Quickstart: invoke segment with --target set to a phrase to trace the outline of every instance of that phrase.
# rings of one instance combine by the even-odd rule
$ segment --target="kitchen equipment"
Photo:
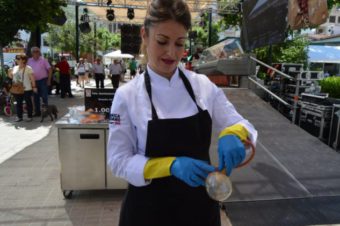
[[[232,192],[232,183],[230,179],[226,174],[226,170],[224,169],[221,171],[217,171],[210,173],[206,179],[206,189],[209,196],[213,199],[220,202],[224,201],[228,199]],[[248,139],[245,143],[247,150],[251,151],[251,152],[248,159],[236,167],[238,168],[247,165],[253,158],[255,154],[255,146]]]

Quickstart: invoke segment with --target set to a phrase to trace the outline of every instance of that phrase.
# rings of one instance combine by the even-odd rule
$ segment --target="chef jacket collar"
[[[179,71],[178,66],[176,69],[170,80],[160,75],[155,72],[147,65],[147,67],[151,82],[152,83],[158,86],[175,87],[175,86],[177,87],[180,83],[181,85],[181,80],[179,76]]]

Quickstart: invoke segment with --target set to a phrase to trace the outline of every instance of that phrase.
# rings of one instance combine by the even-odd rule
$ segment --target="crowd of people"
[[[41,53],[40,48],[36,47],[31,47],[31,58],[23,53],[16,56],[14,66],[8,70],[8,76],[12,84],[21,84],[24,88],[23,93],[13,93],[8,89],[8,94],[13,96],[16,102],[16,115],[15,122],[23,121],[23,109],[27,110],[27,117],[26,121],[30,122],[35,117],[41,117],[41,105],[48,106],[48,99],[49,95],[60,95],[60,98],[65,98],[67,95],[70,99],[74,97],[71,87],[71,81],[74,79],[80,88],[85,88],[86,84],[89,84],[92,77],[95,80],[96,88],[105,88],[104,82],[105,78],[110,78],[113,88],[118,89],[120,81],[123,81],[128,68],[130,72],[130,79],[143,72],[143,67],[137,64],[137,62],[134,58],[125,63],[122,59],[114,59],[111,64],[107,65],[103,63],[101,58],[96,58],[93,63],[89,62],[86,58],[80,58],[78,62],[73,69],[68,62],[66,57],[62,56],[55,62],[50,58],[44,58]],[[24,103],[26,104],[24,108]]]

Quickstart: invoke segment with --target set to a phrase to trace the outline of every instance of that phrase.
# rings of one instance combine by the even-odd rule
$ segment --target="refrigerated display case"
[[[241,76],[256,75],[256,62],[250,59],[251,54],[245,54],[242,48],[238,39],[234,38],[229,38],[213,46],[208,48],[203,51],[197,64],[193,69],[197,72],[209,76],[220,75],[237,76]]]

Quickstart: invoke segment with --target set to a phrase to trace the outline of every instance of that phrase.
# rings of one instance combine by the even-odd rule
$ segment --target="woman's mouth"
[[[166,59],[162,59],[163,62],[168,65],[172,65],[175,61],[175,60]]]

